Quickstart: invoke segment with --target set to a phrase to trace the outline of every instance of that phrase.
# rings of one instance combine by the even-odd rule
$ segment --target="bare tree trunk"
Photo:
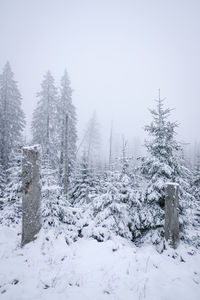
[[[47,153],[44,153],[47,154],[48,160],[49,158],[50,138],[49,126],[50,124],[50,109],[49,105],[50,106],[49,91],[49,86],[48,84],[48,88],[47,103],[47,122],[46,126],[48,127],[46,127],[47,133],[46,131],[47,137],[46,135],[47,141]]]
[[[62,128],[61,143],[61,151],[60,155],[59,168],[59,180],[61,185],[63,185],[63,181],[64,169],[64,147],[65,131],[65,120],[63,117],[62,124]]]
[[[112,168],[112,144],[113,140],[112,142],[113,138],[113,122],[111,122],[111,126],[110,137],[109,143],[110,141],[109,148],[109,169],[111,172]]]
[[[179,224],[178,203],[178,198],[179,188],[178,184],[170,183],[168,183],[167,186],[166,190],[165,209],[165,238],[174,249],[178,247],[179,241]]]
[[[23,191],[22,198],[22,239],[21,244],[22,246],[34,240],[36,235],[40,230],[42,222],[41,221],[41,192],[40,177],[39,154],[39,150],[36,145],[32,147],[28,147],[23,149],[22,170],[22,193]]]
[[[122,173],[125,174],[127,170],[126,159],[126,158],[127,142],[124,137],[123,135],[122,138]]]
[[[67,197],[68,190],[69,178],[69,118],[68,114],[66,114],[65,121],[65,131],[64,148],[64,192]]]
[[[89,133],[88,149],[87,154],[87,160],[89,165],[90,159],[91,145],[92,144],[91,139],[92,141],[91,134],[92,136],[91,131],[91,127]]]

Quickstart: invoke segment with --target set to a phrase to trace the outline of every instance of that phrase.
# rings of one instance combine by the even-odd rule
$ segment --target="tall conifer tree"
[[[22,142],[22,133],[25,126],[25,117],[21,107],[21,95],[18,89],[16,81],[14,79],[14,75],[11,69],[9,62],[7,62],[3,70],[3,72],[0,76],[0,156],[1,164],[4,170],[8,169],[11,152],[15,150]]]
[[[61,182],[64,186],[65,193],[67,191],[70,177],[73,170],[75,166],[76,152],[77,133],[76,126],[77,120],[76,115],[76,111],[75,107],[72,102],[72,92],[71,85],[67,71],[65,70],[63,77],[61,78],[61,82],[60,97],[58,113],[59,124],[60,142],[60,178]]]
[[[49,70],[45,75],[43,81],[41,85],[41,91],[37,94],[38,100],[37,106],[33,114],[32,128],[33,138],[33,143],[40,144],[42,149],[43,158],[47,157],[50,159],[52,166],[56,166],[58,162],[58,147],[59,143],[58,134],[57,108],[58,104],[58,99],[57,90],[54,83],[54,79]]]
[[[147,180],[147,186],[145,190],[144,203],[141,213],[141,227],[143,230],[159,228],[163,228],[164,222],[164,209],[166,185],[167,182],[175,182],[180,184],[180,196],[181,222],[182,224],[187,221],[183,214],[190,205],[192,197],[189,190],[189,180],[190,172],[184,165],[182,158],[182,148],[175,138],[176,133],[176,129],[178,126],[177,122],[172,122],[168,119],[171,113],[171,109],[164,107],[164,99],[160,98],[160,90],[157,101],[156,99],[157,105],[156,109],[150,110],[153,120],[150,125],[146,125],[145,129],[151,138],[145,143],[148,154],[147,158],[143,159],[142,167],[142,171]]]

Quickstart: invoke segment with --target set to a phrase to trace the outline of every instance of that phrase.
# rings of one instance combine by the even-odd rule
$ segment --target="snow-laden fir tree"
[[[161,228],[161,234],[162,236],[164,221],[164,206],[165,200],[166,182],[175,182],[180,184],[180,205],[182,218],[180,218],[182,225],[188,216],[184,216],[184,214],[191,204],[192,197],[189,191],[189,187],[188,178],[191,172],[185,167],[181,158],[181,145],[175,140],[176,130],[178,126],[177,122],[171,122],[169,119],[171,113],[171,109],[164,107],[164,100],[160,98],[160,90],[159,92],[156,109],[150,110],[153,119],[150,125],[146,125],[145,129],[151,138],[145,144],[148,154],[147,158],[143,158],[141,169],[147,181],[140,218],[141,223],[140,226],[142,232],[151,229]],[[158,240],[155,238],[155,243],[159,242],[159,235]]]
[[[38,100],[36,109],[34,110],[32,124],[33,144],[40,144],[42,149],[42,154],[45,158],[47,155],[50,159],[51,163],[55,168],[57,165],[59,160],[58,156],[59,156],[58,150],[59,148],[58,125],[57,111],[58,103],[58,99],[57,90],[55,86],[54,79],[49,70],[45,75],[43,81],[41,85],[41,91],[37,94]]]
[[[63,216],[62,212],[63,206],[61,195],[62,195],[61,188],[58,184],[56,171],[52,167],[48,156],[45,156],[47,157],[43,159],[42,164],[42,214],[44,223],[44,227],[51,226],[55,227],[59,225],[62,220]]]
[[[132,235],[131,239],[135,241],[141,234],[139,230],[140,224],[139,212],[141,208],[141,191],[140,187],[141,177],[137,173],[137,168],[133,166],[133,157],[127,157],[128,150],[127,143],[123,136],[122,141],[122,154],[120,160],[120,170],[121,170],[119,190],[120,194],[121,201],[127,205],[128,214],[129,218],[128,227]]]
[[[84,151],[80,161],[81,162],[77,162],[76,172],[74,174],[72,181],[70,192],[70,201],[75,205],[79,204],[79,206],[89,202],[89,196],[92,188],[92,184],[93,184],[90,170],[86,153]]]
[[[195,163],[193,175],[192,186],[193,193],[195,201],[195,212],[194,210],[195,218],[195,224],[200,231],[200,150],[196,152]]]
[[[77,240],[79,235],[79,231],[82,225],[81,218],[82,220],[81,210],[72,206],[66,199],[59,184],[58,179],[58,175],[55,169],[53,169],[49,160],[48,157],[43,159],[42,166],[42,206],[43,228],[47,229],[54,228],[54,232],[56,235],[61,233],[62,231],[65,235],[67,244]]]
[[[94,237],[98,240],[103,240],[109,238],[113,234],[117,235],[133,240],[138,234],[137,230],[136,225],[139,222],[137,205],[137,193],[134,188],[130,177],[126,174],[122,174],[118,171],[108,171],[106,177],[103,182],[102,192],[95,196],[92,200],[91,204],[92,208],[91,210],[94,218],[88,228],[85,228],[85,232],[89,235]]]
[[[194,170],[193,174],[194,172],[193,179],[193,185],[198,188],[200,188],[200,150],[199,150],[196,155],[195,160]],[[198,189],[197,192],[198,194]],[[200,198],[200,193],[199,196]]]
[[[132,240],[137,236],[136,230],[137,232],[136,226],[139,221],[138,214],[138,205],[137,200],[138,194],[135,188],[135,183],[131,177],[128,170],[128,160],[126,156],[126,145],[124,141],[123,142],[122,156],[120,160],[121,167],[121,171],[111,171],[107,172],[100,182],[101,186],[100,193],[94,197],[92,203],[91,202],[94,218],[94,219],[88,228],[83,229],[85,232],[99,240],[103,240],[109,238],[113,234],[119,235]]]
[[[21,222],[22,212],[21,205],[22,207],[22,180],[21,175],[22,177],[22,171],[21,162],[22,158],[21,147],[19,147],[13,151],[12,151],[10,156],[8,169],[7,170],[7,183],[5,187],[3,201],[4,199],[4,203],[3,207],[4,209],[2,213],[1,223],[5,224],[6,225],[13,225],[18,224]]]
[[[61,80],[60,99],[59,103],[58,116],[59,122],[60,144],[60,165],[59,170],[60,176],[60,181],[65,189],[65,193],[67,193],[69,182],[70,177],[73,171],[75,166],[76,152],[77,132],[76,127],[77,122],[76,115],[76,111],[75,107],[72,102],[72,93],[71,84],[68,75],[67,71],[65,70],[64,74]]]
[[[16,81],[14,79],[14,75],[11,69],[9,62],[7,62],[3,70],[3,72],[0,76],[0,158],[1,164],[5,172],[9,165],[9,161],[12,150],[13,152],[20,145],[22,144],[22,133],[25,126],[25,117],[21,107],[21,96],[19,91],[17,85]]]
[[[2,202],[3,200],[2,199],[4,194],[5,186],[5,173],[4,169],[3,164],[1,161],[1,158],[0,160],[0,200],[2,204],[4,202]]]

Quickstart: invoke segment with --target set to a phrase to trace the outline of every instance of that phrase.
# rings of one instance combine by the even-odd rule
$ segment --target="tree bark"
[[[69,118],[68,114],[66,114],[65,121],[65,130],[64,149],[64,192],[67,197],[68,190],[69,176]]]
[[[23,246],[28,243],[34,240],[37,234],[40,230],[42,225],[41,218],[41,194],[40,175],[39,154],[39,150],[37,146],[29,147],[23,149],[22,170],[22,238],[21,245]]]
[[[178,198],[179,188],[178,184],[170,183],[168,183],[166,188],[165,209],[165,238],[174,249],[178,248],[179,240],[179,218],[178,207],[179,203]]]

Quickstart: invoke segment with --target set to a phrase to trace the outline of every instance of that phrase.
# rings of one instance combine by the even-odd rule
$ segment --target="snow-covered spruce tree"
[[[119,235],[123,237],[128,238],[132,240],[137,236],[137,230],[136,225],[139,220],[137,216],[137,199],[138,195],[135,189],[135,183],[132,179],[128,171],[128,160],[126,156],[126,148],[123,142],[122,157],[120,160],[121,164],[121,171],[108,171],[105,175],[104,180],[101,180],[101,193],[100,193],[94,197],[92,202],[91,202],[94,219],[88,226],[83,229],[83,233],[94,237],[100,241],[109,238],[113,234]]]
[[[196,188],[197,195],[196,193],[196,195],[200,197],[200,193],[199,195],[200,189],[200,149],[199,151],[196,155],[194,168],[193,177],[193,184]]]
[[[4,200],[3,198],[5,190],[5,174],[2,162],[1,163],[1,158],[0,161],[0,211],[3,210],[4,206]],[[0,222],[1,224],[1,219]]]
[[[72,205],[77,205],[79,206],[89,202],[89,196],[91,189],[92,183],[92,179],[88,163],[88,161],[86,153],[84,152],[81,158],[80,162],[77,162],[76,172],[74,173],[71,186],[70,193],[70,201],[74,204]]]
[[[48,157],[47,155],[44,159],[43,157],[42,166],[42,213],[45,227],[50,226],[57,227],[62,220],[62,200],[61,196],[62,194],[61,189],[58,184],[56,171],[52,167]]]
[[[41,85],[41,91],[37,94],[38,100],[36,109],[34,110],[32,124],[33,144],[40,144],[42,149],[42,156],[46,157],[46,154],[50,159],[50,161],[53,167],[57,167],[59,159],[58,156],[59,156],[58,152],[59,148],[58,125],[57,113],[58,99],[57,90],[54,83],[54,79],[49,70],[45,75],[43,81]]]
[[[121,201],[127,205],[128,217],[129,218],[128,227],[131,233],[131,239],[135,241],[141,234],[139,230],[140,224],[139,212],[141,208],[141,194],[139,182],[141,181],[141,177],[137,175],[137,171],[135,167],[129,167],[132,165],[133,161],[133,157],[128,157],[127,154],[127,140],[126,142],[123,136],[122,151],[122,153],[120,161],[120,167],[121,171],[120,180],[120,191],[119,189]]]
[[[79,194],[83,194],[86,196],[80,197],[88,200],[86,202],[90,201],[87,195],[93,196],[99,189],[99,185],[98,185],[100,174],[102,170],[102,166],[99,155],[100,138],[99,125],[96,119],[96,114],[94,114],[87,125],[84,136],[78,148],[77,153],[83,147],[83,154],[80,163],[77,163],[77,169],[74,175],[72,186],[70,194],[75,196],[71,197],[76,199],[79,192],[76,192],[76,197],[73,191],[77,190],[78,191],[83,191]],[[86,183],[83,185],[83,181]],[[87,172],[87,177],[86,175]]]
[[[42,167],[42,206],[43,226],[45,229],[54,228],[54,232],[56,235],[61,232],[65,233],[66,241],[68,244],[78,239],[79,231],[81,225],[79,225],[81,218],[81,211],[75,208],[67,201],[65,196],[62,191],[62,189],[58,183],[58,178],[56,170],[52,168],[48,157],[43,158]]]
[[[109,238],[113,234],[118,235],[132,240],[134,238],[133,233],[135,224],[131,224],[131,219],[130,211],[133,207],[132,203],[135,201],[135,194],[131,186],[130,178],[126,175],[122,176],[119,171],[109,171],[104,182],[103,192],[101,194],[94,196],[94,197],[91,203],[92,209],[91,209],[94,219],[90,222],[88,227],[83,228],[83,235],[87,235],[92,236],[98,240],[102,241]],[[134,218],[134,222],[136,222],[136,218]],[[131,229],[131,225],[133,226]]]
[[[16,177],[16,162],[13,156],[17,153],[19,145],[22,145],[22,133],[25,126],[25,119],[24,114],[21,107],[21,96],[16,83],[14,79],[14,75],[11,69],[9,62],[7,62],[0,77],[0,174],[0,185],[1,209],[3,209],[2,215],[3,219],[5,216],[5,222],[10,222],[14,221],[17,222],[18,216],[18,209],[17,209],[19,197],[18,190],[16,187],[19,183]]]
[[[96,174],[93,169],[91,163],[89,167],[87,156],[85,152],[83,152],[82,156],[79,161],[76,162],[76,170],[73,174],[72,179],[70,186],[69,193],[69,201],[72,206],[76,211],[74,215],[75,222],[75,226],[78,230],[78,236],[80,237],[85,236],[89,236],[88,235],[83,228],[88,228],[88,224],[89,225],[93,219],[93,201],[100,189],[100,183],[99,174]]]
[[[194,171],[193,173],[192,188],[195,201],[195,205],[194,209],[195,209],[194,213],[195,217],[195,224],[200,230],[200,150],[199,150],[196,155],[195,162]]]
[[[72,93],[71,84],[68,75],[67,71],[65,70],[64,74],[61,80],[61,84],[59,104],[58,113],[59,124],[60,142],[60,162],[59,167],[60,181],[65,190],[65,193],[67,193],[70,177],[73,171],[75,166],[76,152],[77,132],[76,127],[77,122],[76,115],[76,111],[75,107],[72,102]]]
[[[21,147],[19,147],[13,151],[12,150],[9,161],[9,165],[6,173],[7,181],[4,192],[4,210],[2,214],[1,220],[1,224],[2,223],[6,225],[12,225],[19,224],[21,221],[21,212],[22,214],[21,207],[22,189],[21,185],[22,181],[21,174],[21,162],[22,158]]]
[[[148,153],[148,157],[142,159],[142,163],[141,170],[147,181],[147,185],[145,189],[141,213],[140,214],[140,228],[141,232],[146,232],[153,229],[158,229],[152,237],[152,241],[159,244],[160,238],[163,234],[164,216],[165,193],[166,189],[166,182],[176,182],[180,184],[180,200],[181,216],[180,218],[182,226],[189,216],[185,216],[186,209],[190,206],[192,198],[189,189],[188,177],[190,172],[183,164],[181,160],[181,147],[175,138],[176,133],[175,131],[178,126],[177,122],[170,122],[169,117],[172,109],[164,108],[164,100],[160,98],[160,90],[159,92],[156,109],[150,110],[153,120],[150,125],[146,125],[145,129],[151,138],[150,140],[145,142],[145,145]]]
[[[25,117],[21,107],[21,96],[19,91],[17,85],[16,81],[14,79],[14,75],[11,69],[9,62],[7,62],[3,70],[3,72],[0,76],[0,158],[2,166],[5,172],[9,165],[9,161],[12,150],[13,152],[20,145],[22,144],[22,133],[25,126]]]
[[[5,172],[3,167],[3,163],[1,162],[1,158],[0,161],[0,203],[1,201],[3,205],[2,199],[4,194],[5,186]],[[0,205],[1,207],[1,202]]]

